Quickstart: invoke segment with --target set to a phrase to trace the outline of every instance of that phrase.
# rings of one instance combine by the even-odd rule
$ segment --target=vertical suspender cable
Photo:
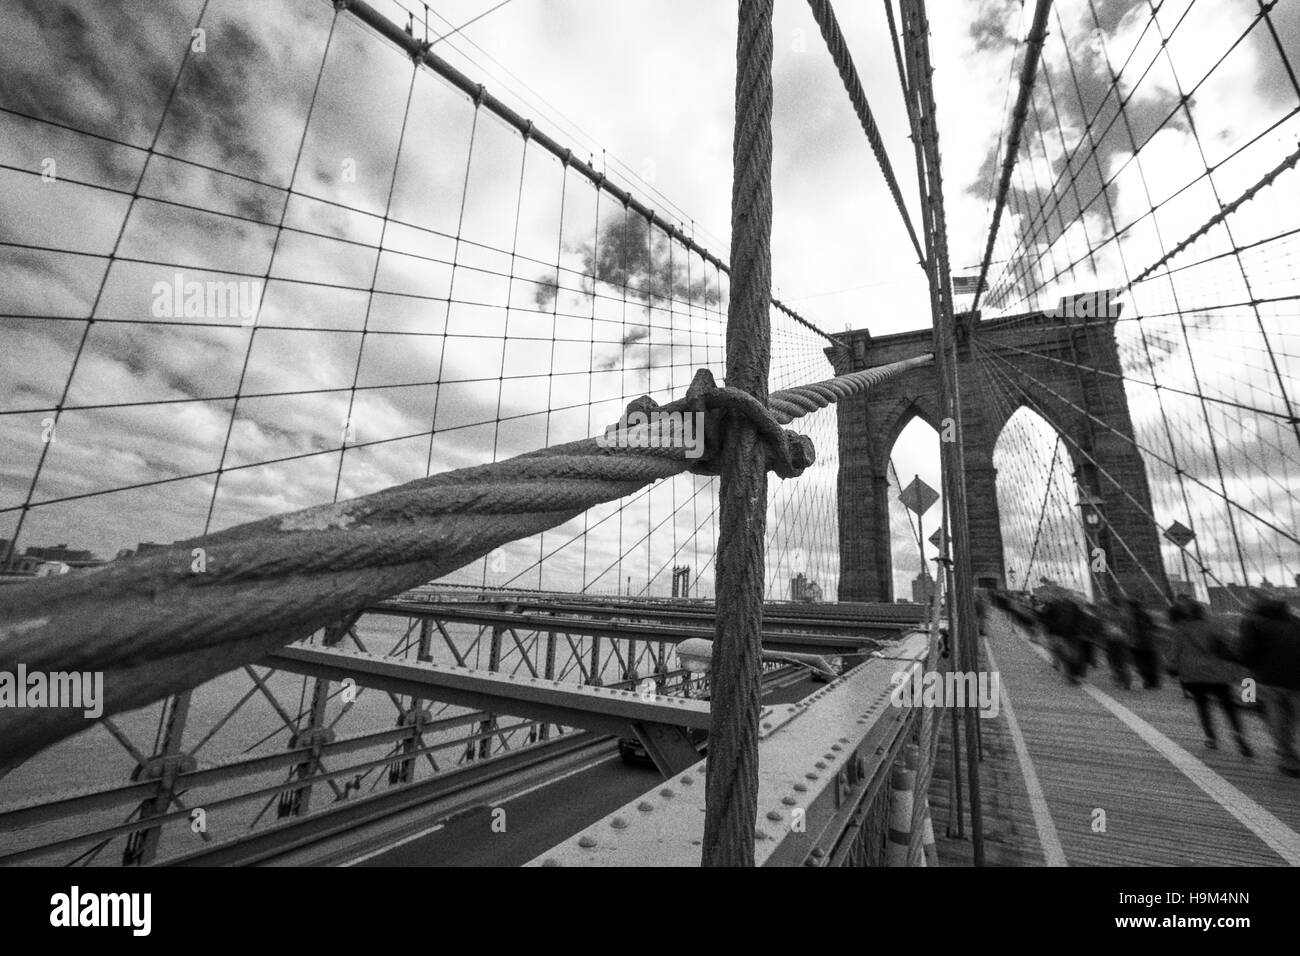
[[[716,625],[712,654],[712,711],[702,866],[753,866],[757,804],[757,744],[760,707],[761,640],[767,488],[765,452],[753,426],[734,417],[724,439],[721,469]],[[726,342],[726,384],[767,402],[770,355],[770,251],[771,217],[773,0],[740,0],[738,25],[731,232],[732,279]]]
[[[967,672],[977,671],[977,656],[972,567],[965,488],[964,437],[956,349],[936,117],[924,0],[905,0],[902,6],[908,74],[914,81],[909,93],[920,137],[917,143],[925,173],[921,183],[924,231],[928,248],[927,261],[935,332],[934,339],[942,414],[954,421],[957,441],[941,443],[944,492],[953,530],[954,584],[953,606],[956,613],[950,633],[955,636],[959,661]],[[983,866],[982,812],[980,799],[979,752],[974,709],[964,709],[974,864]]]

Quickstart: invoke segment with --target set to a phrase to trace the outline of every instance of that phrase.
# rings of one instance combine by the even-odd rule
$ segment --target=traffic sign
[[[938,501],[939,497],[937,492],[917,477],[899,494],[899,500],[910,510],[922,516],[927,511]]]
[[[1163,532],[1165,537],[1181,549],[1185,548],[1196,536],[1194,532],[1178,521],[1176,521]]]
[[[931,535],[927,539],[934,547],[940,551],[946,550],[942,528],[939,528]]]

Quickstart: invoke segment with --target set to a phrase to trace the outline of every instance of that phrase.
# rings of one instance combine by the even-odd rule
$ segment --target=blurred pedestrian
[[[1077,684],[1087,670],[1087,646],[1082,635],[1086,625],[1086,616],[1079,603],[1063,592],[1048,595],[1040,611],[1040,621],[1048,638],[1048,643],[1054,659],[1054,666],[1063,673],[1070,684]]]
[[[1224,711],[1242,755],[1250,758],[1254,754],[1245,737],[1238,717],[1235,699],[1229,683],[1235,676],[1227,659],[1228,653],[1224,636],[1217,623],[1206,616],[1204,606],[1185,595],[1180,595],[1168,615],[1176,633],[1174,660],[1183,689],[1192,697],[1205,737],[1205,747],[1217,750],[1218,742],[1209,702],[1216,699]]]
[[[1239,631],[1240,643],[1238,657],[1251,671],[1257,683],[1259,701],[1263,705],[1279,761],[1278,769],[1287,776],[1300,777],[1300,757],[1294,739],[1296,723],[1300,713],[1300,622],[1283,601],[1259,595],[1250,611],[1242,620]]]
[[[1014,598],[1003,591],[993,591],[989,600],[990,607],[1003,613],[1032,633],[1036,630],[1038,623],[1035,607],[1031,605],[1027,606],[1025,602]]]
[[[1098,612],[1102,641],[1111,675],[1116,686],[1130,690],[1132,681],[1129,666],[1128,628],[1125,613],[1114,601],[1106,600],[1099,605]]]
[[[1133,663],[1145,689],[1158,689],[1160,685],[1160,662],[1156,641],[1155,624],[1151,616],[1137,599],[1129,599],[1128,604],[1127,627]]]
[[[1079,635],[1081,664],[1083,670],[1080,676],[1097,664],[1097,649],[1104,646],[1104,628],[1101,617],[1095,607],[1080,600],[1078,604],[1080,619]]]

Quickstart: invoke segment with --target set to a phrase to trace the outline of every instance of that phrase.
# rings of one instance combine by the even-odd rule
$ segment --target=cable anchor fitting
[[[815,448],[810,437],[782,428],[769,409],[748,393],[734,388],[717,386],[711,372],[701,368],[695,375],[685,397],[662,406],[649,396],[643,396],[630,402],[622,418],[606,430],[622,432],[653,422],[673,421],[664,417],[676,414],[702,416],[704,431],[703,451],[690,471],[702,475],[719,475],[721,456],[727,429],[733,426],[737,418],[743,418],[754,428],[766,451],[766,468],[782,478],[797,477],[816,460]],[[663,440],[664,434],[661,429],[654,440]]]

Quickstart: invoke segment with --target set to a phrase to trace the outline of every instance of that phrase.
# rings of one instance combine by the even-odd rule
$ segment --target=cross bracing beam
[[[917,711],[890,705],[895,673],[922,666],[928,646],[928,635],[916,631],[891,649],[876,654],[850,672],[797,704],[775,709],[765,720],[759,743],[759,818],[756,823],[755,861],[757,865],[794,865],[831,859],[842,836],[849,832],[855,813],[879,792],[882,777]],[[699,866],[703,828],[705,763],[699,763],[531,861],[529,865],[596,866]]]
[[[561,602],[468,601],[442,601],[428,602],[403,598],[375,605],[381,607],[412,605],[479,609],[508,608],[521,612],[566,614],[604,619],[615,618],[639,618],[667,623],[696,624],[711,624],[717,612],[712,605],[702,605],[692,608],[667,608],[662,605],[590,605]],[[920,623],[923,613],[919,605],[896,605],[864,605],[859,609],[836,613],[800,613],[786,606],[771,606],[764,611],[764,628],[772,630],[845,631],[859,633],[865,628],[879,628],[893,633],[902,628],[911,627]]]
[[[628,691],[428,663],[420,663],[333,648],[291,645],[267,657],[263,663],[278,670],[338,681],[350,678],[360,685],[497,713],[512,714],[613,735],[626,735],[632,723],[663,724],[679,727],[709,729],[710,706],[704,701]]]
[[[691,639],[713,639],[713,627],[620,620],[487,608],[471,605],[426,605],[389,602],[371,607],[367,612],[407,617],[427,617],[447,622],[481,625],[504,625],[538,631],[607,638],[644,640],[677,643]],[[765,623],[763,645],[766,650],[836,655],[872,649],[883,641],[895,639],[905,624],[866,625],[859,623],[847,629],[850,633],[821,633],[768,630]]]
[[[424,826],[429,819],[444,819],[529,785],[536,777],[609,750],[609,738],[578,732],[455,768],[414,783],[337,803],[305,817],[293,817],[166,861],[168,866],[334,865],[356,856],[364,847],[386,843],[410,830],[413,820]]]
[[[55,819],[66,818],[138,803],[156,790],[156,780],[145,780],[106,789],[43,795],[34,801],[0,806],[0,831],[33,826]],[[183,771],[176,775],[178,790],[189,790],[226,783],[258,775],[287,771],[312,755],[311,748],[297,747]],[[324,760],[394,745],[412,737],[411,727],[396,727],[353,737],[340,738],[321,745],[318,756]],[[463,726],[474,726],[490,715],[485,712],[475,711],[424,723],[418,729],[427,735]]]
[[[461,607],[514,607],[521,610],[570,613],[595,616],[644,616],[667,620],[712,622],[717,610],[713,602],[697,600],[591,598],[580,594],[560,593],[519,595],[489,590],[455,591],[417,588],[375,606],[416,604]],[[915,626],[923,620],[926,609],[919,605],[878,602],[837,602],[815,603],[770,602],[764,605],[764,624],[776,627],[831,628],[859,628],[863,625],[886,625]]]
[[[510,793],[564,772],[597,754],[611,755],[612,739],[578,730],[551,741],[545,741],[442,772],[426,780],[337,804],[305,817],[292,818],[168,861],[168,865],[332,865],[354,857],[364,849],[379,847],[409,832],[412,813],[423,826],[431,819],[441,820],[486,801],[496,806],[509,798]],[[765,674],[764,689],[779,687],[790,678],[779,670]],[[693,753],[691,763],[699,758]]]
[[[485,734],[475,734],[465,738],[428,744],[403,754],[386,753],[345,767],[319,771],[307,777],[284,780],[204,801],[204,809],[209,812],[225,809],[249,801],[278,797],[279,793],[353,776],[358,773],[385,767],[405,757],[419,757],[429,753],[460,748]],[[42,859],[52,852],[109,840],[162,824],[190,820],[190,810],[182,805],[147,819],[131,819],[124,823],[98,828],[0,855],[0,865],[11,865]],[[545,761],[546,744],[562,744],[575,735],[567,734],[554,740],[512,751],[510,755],[537,755],[537,762]],[[527,720],[510,727],[498,727],[486,733],[492,735],[519,730],[534,725]],[[463,766],[430,777],[428,781],[435,784],[461,772]],[[370,804],[371,797],[343,801],[343,805]],[[400,787],[385,792],[404,793],[410,787]],[[484,765],[500,758],[494,757],[481,761]],[[316,814],[298,819],[314,820]]]

